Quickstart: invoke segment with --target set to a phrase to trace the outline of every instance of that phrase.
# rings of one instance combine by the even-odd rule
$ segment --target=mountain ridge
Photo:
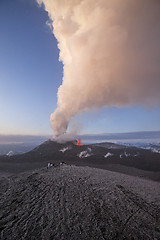
[[[52,162],[58,164],[61,162],[65,162],[68,164],[73,164],[79,166],[88,166],[96,168],[106,169],[115,171],[119,171],[127,174],[128,172],[132,175],[132,169],[134,175],[137,169],[137,175],[144,175],[151,176],[151,179],[156,180],[160,180],[160,153],[155,153],[149,150],[136,148],[136,147],[125,146],[112,143],[104,143],[90,144],[81,146],[77,146],[75,140],[63,143],[59,143],[52,140],[48,140],[32,150],[26,153],[18,155],[10,156],[0,156],[0,166],[2,171],[5,171],[15,173],[23,172],[29,170],[34,170],[35,168],[39,168],[47,166],[48,162]],[[142,172],[142,174],[139,173]]]

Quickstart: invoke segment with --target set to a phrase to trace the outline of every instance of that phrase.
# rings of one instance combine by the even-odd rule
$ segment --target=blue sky
[[[24,134],[41,135],[52,134],[49,121],[50,115],[56,107],[57,97],[57,90],[61,83],[63,74],[63,67],[58,58],[59,53],[56,40],[51,32],[50,28],[46,24],[48,17],[47,13],[32,0],[0,0],[0,134]],[[153,108],[144,108],[141,106],[133,106],[125,108],[104,108],[90,112],[86,112],[76,117],[72,120],[69,128],[78,128],[81,133],[125,132],[140,131],[155,131],[160,130],[160,106]]]

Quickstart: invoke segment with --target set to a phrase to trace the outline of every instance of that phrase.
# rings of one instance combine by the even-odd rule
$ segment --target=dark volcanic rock
[[[0,169],[4,172],[8,172],[17,173],[35,169],[47,166],[47,162],[53,162],[55,165],[61,162],[65,162],[68,164],[73,164],[79,166],[88,166],[97,168],[106,169],[117,171],[132,175],[138,175],[148,177],[155,180],[160,180],[160,153],[153,153],[151,150],[141,149],[134,147],[129,147],[110,143],[92,144],[90,145],[76,146],[74,142],[58,143],[54,141],[49,140],[29,152],[24,154],[12,156],[0,156]],[[137,171],[134,170],[137,169]]]
[[[99,169],[94,169],[86,167],[80,167],[61,165],[62,166],[53,167],[49,169],[42,169],[29,174],[29,173],[22,174],[17,177],[11,177],[2,182],[0,187],[1,191],[0,210],[0,232],[1,240],[33,240],[37,239],[48,240],[73,240],[77,239],[82,240],[100,240],[104,239],[109,240],[113,239],[116,240],[124,239],[129,240],[137,240],[160,239],[160,204],[159,200],[160,192],[160,183],[149,181],[134,177]]]

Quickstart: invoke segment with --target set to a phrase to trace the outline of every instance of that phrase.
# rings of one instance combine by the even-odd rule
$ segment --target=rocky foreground
[[[0,232],[1,240],[36,240],[40,239],[45,240],[71,240],[112,239],[120,240],[121,239],[145,239],[160,240],[160,183],[105,170],[97,169],[86,167],[77,167],[64,164],[49,168],[45,168],[33,172],[7,177],[9,178],[1,178],[0,185],[1,196],[0,205]]]

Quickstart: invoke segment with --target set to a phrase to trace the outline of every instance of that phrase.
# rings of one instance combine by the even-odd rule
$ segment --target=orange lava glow
[[[83,144],[82,144],[80,139],[79,139],[76,144],[77,145],[79,146],[83,146]]]

